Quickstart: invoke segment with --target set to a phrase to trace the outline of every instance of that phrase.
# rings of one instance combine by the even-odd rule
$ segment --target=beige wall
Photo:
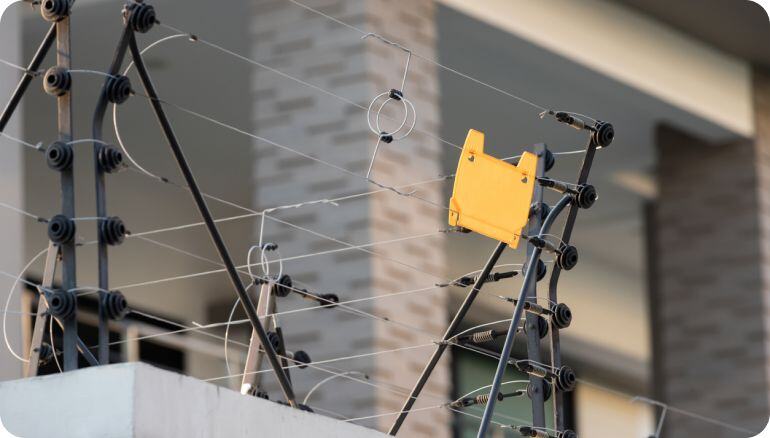
[[[646,404],[630,402],[627,396],[608,392],[603,389],[598,389],[582,383],[576,391],[575,398],[577,406],[576,419],[579,436],[591,438],[640,437],[650,436],[654,431],[657,414],[653,408]]]

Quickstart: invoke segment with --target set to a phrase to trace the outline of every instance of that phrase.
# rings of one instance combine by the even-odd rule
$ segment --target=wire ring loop
[[[395,140],[400,140],[406,137],[412,132],[416,125],[417,120],[415,107],[408,99],[402,96],[397,99],[391,98],[391,92],[387,91],[379,94],[372,99],[367,110],[367,123],[371,131],[379,137],[390,136]],[[387,132],[382,129],[380,122],[381,113],[389,101],[399,100],[402,104],[404,113],[403,118],[399,126],[392,131]],[[379,106],[376,112],[373,111],[375,104],[385,96],[387,97]],[[411,115],[412,122],[408,123]],[[405,127],[406,129],[402,134]]]

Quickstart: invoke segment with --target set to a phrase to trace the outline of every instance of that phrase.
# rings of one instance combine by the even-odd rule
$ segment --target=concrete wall
[[[143,364],[120,364],[81,370],[69,373],[0,383],[0,416],[6,429],[16,436],[30,438],[54,436],[61,437],[121,437],[129,438],[172,437],[250,437],[259,436],[286,437],[373,438],[386,436],[375,431],[313,413],[305,412],[253,397],[248,397],[196,379],[162,370]]]

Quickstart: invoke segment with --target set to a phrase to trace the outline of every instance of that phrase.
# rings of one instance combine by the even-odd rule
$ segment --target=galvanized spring
[[[493,341],[495,338],[497,333],[493,330],[485,330],[487,331],[477,332],[470,335],[470,341],[474,343],[484,343]]]
[[[474,404],[479,405],[486,405],[489,401],[490,398],[488,394],[481,394],[479,395],[478,395],[473,398]],[[497,401],[501,401],[505,398],[503,394],[499,391],[497,395]]]

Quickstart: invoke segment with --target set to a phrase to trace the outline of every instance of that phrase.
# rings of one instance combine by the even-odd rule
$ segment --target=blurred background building
[[[416,107],[417,128],[408,138],[381,146],[372,177],[385,185],[402,186],[452,173],[468,128],[485,131],[488,154],[510,157],[539,142],[558,153],[583,149],[586,135],[539,116],[539,110],[484,83],[550,109],[574,111],[614,123],[617,136],[612,146],[598,153],[591,179],[601,195],[595,207],[580,214],[573,241],[580,251],[579,267],[564,274],[559,295],[576,317],[561,339],[566,363],[573,365],[582,381],[568,399],[569,423],[583,437],[645,437],[653,433],[660,409],[631,398],[645,396],[706,417],[758,432],[767,423],[770,370],[770,59],[768,17],[758,5],[744,0],[556,0],[552,1],[468,0],[301,0],[328,18],[288,0],[152,1],[161,21],[184,32],[146,52],[147,63],[185,150],[204,191],[232,203],[210,202],[223,234],[238,264],[245,264],[248,249],[262,238],[279,244],[284,269],[300,287],[321,293],[337,293],[342,301],[373,298],[349,305],[384,318],[375,319],[344,309],[313,309],[280,316],[288,347],[307,351],[314,360],[361,356],[329,363],[329,369],[368,377],[376,386],[339,378],[322,385],[307,403],[349,419],[397,411],[466,291],[432,286],[481,268],[496,242],[474,234],[444,233],[451,179],[414,186],[415,196],[403,197],[296,153],[300,152],[364,176],[377,138],[366,125],[366,108],[375,95],[401,85],[406,53],[328,17],[395,40],[424,57],[412,56],[404,92]],[[203,226],[191,226],[129,239],[110,251],[110,280],[139,312],[114,325],[114,361],[143,361],[237,389],[245,348],[231,344],[226,369],[223,341],[194,331],[135,340],[186,326],[227,321],[235,298]],[[136,233],[197,223],[200,219],[187,192],[132,170],[108,177],[108,208]],[[47,218],[59,212],[58,178],[38,151],[2,137],[0,202]],[[74,68],[104,71],[108,66],[121,29],[120,1],[78,0],[72,17]],[[115,121],[129,155],[145,169],[175,181],[181,180],[145,98],[137,95],[116,110]],[[490,383],[496,361],[462,349],[449,350],[416,407],[435,405]],[[10,209],[0,208],[2,231],[0,270],[16,274],[47,245],[45,226]],[[16,3],[2,16],[0,58],[25,66],[48,26],[27,3]],[[6,133],[33,144],[55,140],[55,103],[35,81]],[[440,408],[410,414],[403,436],[474,437],[478,419]],[[516,295],[519,279],[486,285],[464,327],[510,318],[513,307],[495,297]],[[89,138],[91,117],[103,76],[77,73],[74,78],[75,138]],[[750,436],[670,409],[661,436]],[[77,216],[95,215],[91,147],[76,145]],[[11,347],[25,357],[33,318],[8,312],[6,329]],[[528,400],[507,399],[498,405],[496,421],[518,425],[530,416]],[[78,248],[78,284],[96,284],[96,246]],[[307,368],[291,372],[300,398],[329,374]],[[81,331],[87,342],[94,343],[95,304],[82,297]],[[554,177],[573,180],[582,155],[558,155]],[[21,378],[23,365],[4,349],[0,356],[0,378]],[[16,312],[34,311],[34,293],[19,287],[7,307]],[[20,72],[0,64],[0,98],[7,100]],[[292,295],[278,302],[279,310],[313,308],[313,304]],[[143,47],[176,32],[158,26],[140,39]],[[249,325],[234,324],[227,335],[247,343]],[[263,222],[257,213],[276,206],[342,199],[269,212]],[[95,239],[95,227],[86,222],[77,230],[82,243]],[[385,431],[393,415],[358,421]],[[23,273],[26,280],[40,281],[42,259]],[[522,250],[507,252],[502,263],[522,263]],[[14,280],[2,277],[0,297],[5,299]],[[491,436],[517,436],[500,427]],[[280,398],[272,377],[267,377],[274,398]],[[187,32],[220,47],[189,39]],[[224,327],[207,331],[222,336]]]

